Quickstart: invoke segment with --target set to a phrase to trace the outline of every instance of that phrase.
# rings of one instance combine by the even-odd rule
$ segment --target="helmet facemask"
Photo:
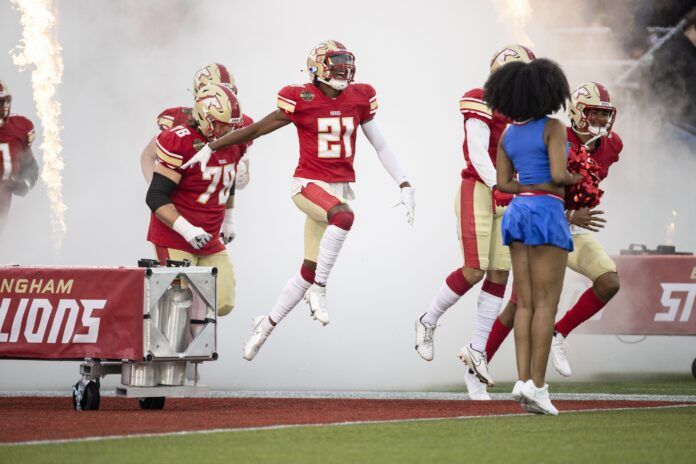
[[[8,94],[3,94],[5,95],[0,95],[0,127],[3,126],[10,115],[11,107],[12,96]]]
[[[581,115],[578,122],[571,118],[573,128],[577,133],[585,135],[591,135],[599,137],[605,137],[610,135],[616,116],[616,108],[607,106],[586,105],[578,102],[576,106]],[[599,111],[609,113],[605,123],[601,124],[596,124],[596,120],[602,117],[594,116],[590,113],[594,111]]]
[[[309,72],[315,75],[317,80],[326,84],[336,90],[343,91],[353,81],[355,73],[354,55],[350,52],[346,50],[329,50],[323,55],[319,55],[315,58],[319,68],[309,67]]]

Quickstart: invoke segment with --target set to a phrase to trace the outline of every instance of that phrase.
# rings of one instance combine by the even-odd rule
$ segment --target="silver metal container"
[[[121,369],[121,383],[126,386],[143,387],[157,386],[157,372],[158,368],[152,363],[123,363]]]
[[[158,327],[173,349],[178,353],[184,352],[188,346],[188,339],[190,332],[190,317],[193,295],[189,288],[183,288],[177,279],[167,291],[161,302],[158,320]],[[183,385],[184,381],[186,365],[186,361],[168,361],[158,363],[158,383],[162,385]]]

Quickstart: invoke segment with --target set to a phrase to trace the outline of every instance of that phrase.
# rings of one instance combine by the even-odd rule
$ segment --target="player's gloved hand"
[[[236,230],[233,219],[233,208],[227,208],[225,214],[224,220],[221,229],[221,237],[224,244],[230,243],[236,236]]]
[[[19,179],[12,176],[9,180],[9,187],[13,194],[20,196],[24,196],[28,193],[31,188],[31,184],[29,180],[25,179]]]
[[[400,196],[400,200],[395,206],[404,205],[406,209],[406,215],[408,223],[412,225],[414,223],[415,215],[415,208],[416,204],[415,199],[415,188],[408,186],[401,188]]]
[[[605,213],[599,210],[589,210],[589,208],[580,208],[580,209],[573,211],[569,220],[570,223],[594,232],[598,232],[600,228],[604,228],[604,224],[606,220],[599,216]]]
[[[184,169],[191,167],[200,162],[201,171],[205,171],[208,162],[213,153],[208,144],[206,144],[203,148],[196,153],[190,160],[183,164],[181,168]]]
[[[212,236],[200,227],[194,226],[187,220],[183,216],[179,216],[173,223],[172,228],[184,238],[194,249],[198,250],[202,248],[211,240]]]
[[[501,192],[498,188],[494,186],[492,190],[493,211],[495,212],[495,206],[499,206],[501,207],[508,206],[510,202],[514,199],[514,195],[507,193]]]
[[[245,154],[237,165],[237,169],[235,181],[235,189],[240,190],[245,188],[248,184],[250,180],[248,165],[248,159]]]

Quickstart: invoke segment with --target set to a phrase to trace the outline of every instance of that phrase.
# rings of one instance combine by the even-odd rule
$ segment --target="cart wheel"
[[[100,405],[100,394],[99,387],[100,389],[99,381],[84,379],[76,384],[73,389],[73,406],[75,410],[80,410],[84,411],[89,410],[98,410]]]
[[[695,379],[696,377],[696,360],[695,358],[692,364],[692,374]]]
[[[166,397],[149,397],[147,398],[140,398],[139,400],[140,408],[144,410],[160,410],[164,408]]]

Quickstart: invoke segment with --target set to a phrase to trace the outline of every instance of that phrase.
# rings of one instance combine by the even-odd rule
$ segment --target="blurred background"
[[[516,42],[531,46],[537,55],[552,58],[563,66],[573,87],[589,80],[604,83],[614,96],[619,112],[614,130],[622,136],[626,147],[603,186],[607,227],[597,237],[611,255],[633,243],[676,245],[678,250],[696,251],[693,177],[696,170],[696,44],[683,27],[694,2],[657,0],[381,1],[358,0],[335,7],[307,1],[63,0],[55,2],[56,34],[65,68],[57,95],[65,168],[62,172],[66,230],[60,249],[55,249],[49,199],[42,182],[25,198],[15,198],[0,243],[0,264],[115,266],[133,266],[140,257],[153,257],[153,248],[145,239],[150,214],[144,201],[147,186],[140,172],[139,155],[157,129],[156,117],[165,107],[190,105],[193,73],[208,62],[223,62],[236,76],[243,111],[258,120],[275,108],[275,93],[285,85],[308,80],[302,69],[311,46],[324,39],[338,39],[356,54],[357,80],[373,84],[379,94],[379,125],[417,188],[416,224],[408,227],[402,209],[392,208],[399,191],[361,134],[356,155],[356,222],[332,275],[328,294],[332,323],[326,328],[311,320],[303,302],[279,327],[252,364],[240,356],[254,316],[268,312],[287,279],[300,268],[304,218],[290,200],[290,179],[299,154],[295,129],[285,128],[256,141],[251,149],[251,184],[236,195],[237,238],[228,246],[237,272],[237,309],[219,322],[218,361],[203,366],[203,380],[215,389],[417,389],[463,387],[463,367],[455,353],[470,337],[478,291],[471,291],[440,320],[433,363],[423,362],[414,350],[413,320],[426,309],[445,276],[461,263],[453,206],[463,162],[459,97],[470,88],[481,86],[487,77],[490,56],[503,45]],[[696,345],[690,337],[649,337],[638,344],[630,337],[572,335],[568,354],[576,379],[589,378],[619,372],[686,372],[696,354]],[[0,3],[0,76],[13,94],[13,112],[30,118],[37,127],[36,157],[41,164],[43,132],[33,100],[30,70],[19,70],[10,54],[23,37],[19,13],[9,1]],[[0,361],[0,390],[68,388],[78,377],[77,362]],[[490,368],[497,381],[515,379],[513,338],[507,340]],[[550,383],[559,378],[550,367]],[[106,377],[106,387],[119,379]]]

